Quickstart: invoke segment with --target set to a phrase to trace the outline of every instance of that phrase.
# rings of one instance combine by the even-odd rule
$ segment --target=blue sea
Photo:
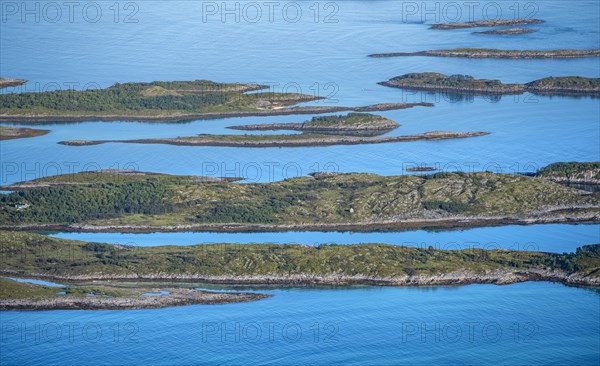
[[[408,92],[376,84],[409,72],[430,71],[523,83],[550,76],[600,77],[599,58],[563,60],[478,60],[443,58],[368,58],[367,54],[464,47],[511,49],[599,48],[600,33],[600,3],[596,0],[497,1],[493,2],[368,0],[356,1],[105,1],[62,2],[40,1],[0,2],[0,76],[29,79],[24,86],[6,89],[1,93],[106,87],[118,82],[205,79],[223,82],[251,82],[269,85],[272,91],[300,92],[327,97],[310,105],[358,106],[388,102],[433,102],[435,106],[380,113],[402,125],[390,134],[402,135],[437,130],[491,132],[486,136],[466,139],[370,145],[268,149],[121,144],[72,147],[56,144],[66,139],[122,139],[186,136],[203,133],[244,133],[226,128],[232,125],[279,122],[301,122],[313,116],[299,115],[201,120],[182,123],[99,122],[45,125],[49,135],[0,142],[0,184],[87,170],[118,168],[178,174],[246,177],[245,182],[268,182],[319,171],[366,172],[388,175],[408,174],[403,168],[417,164],[434,166],[443,171],[531,172],[556,161],[600,161],[600,99],[526,95],[497,98],[477,97],[459,100],[436,94]],[[428,365],[437,364],[600,365],[600,292],[544,282],[501,285],[420,288],[358,287],[332,288],[249,288],[274,295],[258,302],[223,305],[201,305],[151,310],[0,312],[0,365],[45,365],[306,364]],[[372,242],[451,249],[478,247],[569,253],[581,245],[600,242],[599,225],[537,225],[482,228],[464,230],[361,233],[343,232],[96,234],[52,233],[55,237],[142,246],[185,245],[220,242],[257,243],[347,244]],[[528,27],[538,32],[516,36],[475,35],[472,29],[448,31],[428,30],[430,23],[516,17],[544,18],[545,23]]]

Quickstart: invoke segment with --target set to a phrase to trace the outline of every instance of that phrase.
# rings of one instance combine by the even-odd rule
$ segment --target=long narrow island
[[[569,77],[550,77],[537,80],[524,84],[505,84],[498,80],[476,79],[469,75],[447,75],[430,72],[411,73],[392,78],[379,84],[384,86],[412,90],[422,90],[436,92],[462,93],[476,95],[501,95],[522,94],[526,92],[541,95],[581,95],[600,96],[600,78],[589,78],[573,76]]]
[[[39,278],[70,283],[61,287],[53,287],[24,284],[0,278],[0,310],[87,309],[124,309],[175,306],[208,303],[222,303],[258,300],[268,296],[257,293],[231,292],[219,293],[197,290],[201,283],[236,285],[274,285],[283,286],[334,285],[420,286],[459,285],[476,283],[505,284],[527,281],[550,281],[579,286],[600,288],[600,245],[587,245],[577,249],[576,253],[560,254],[537,252],[480,249],[444,250],[378,244],[324,245],[313,246],[293,244],[211,244],[188,246],[133,247],[57,239],[37,234],[0,231],[0,239],[4,244],[0,249],[3,261],[0,267],[0,274],[13,277]]]
[[[383,103],[374,105],[353,107],[335,106],[295,106],[299,103],[319,100],[324,98],[311,95],[292,93],[278,93],[265,90],[268,86],[252,84],[220,83],[204,80],[186,81],[116,84],[108,88],[95,90],[64,90],[33,93],[14,93],[0,94],[0,122],[25,123],[75,122],[84,121],[148,121],[169,122],[232,117],[331,113],[347,111],[367,112],[410,108],[417,106],[432,106],[428,103]]]
[[[351,113],[347,115],[316,117],[309,121],[301,123],[269,124],[234,126],[229,128],[241,130],[280,130],[301,131],[301,134],[269,134],[219,135],[203,134],[195,136],[185,137],[121,140],[74,140],[60,141],[59,144],[71,146],[84,146],[108,143],[162,144],[192,146],[218,146],[241,147],[301,147],[343,145],[370,144],[432,140],[439,140],[483,136],[489,134],[485,132],[458,132],[432,131],[419,134],[394,136],[379,136],[398,127],[397,123],[381,116],[363,113]]]
[[[541,177],[531,177],[518,174],[499,174],[487,172],[465,173],[441,173],[420,175],[386,176],[352,173],[321,173],[274,182],[241,184],[225,181],[208,181],[197,177],[142,173],[125,175],[112,171],[79,173],[41,178],[0,188],[14,192],[0,196],[0,230],[44,230],[110,232],[158,232],[202,230],[226,231],[353,230],[368,231],[431,227],[468,227],[516,224],[600,222],[600,194],[572,188]]]
[[[545,50],[507,50],[479,48],[457,48],[455,49],[429,50],[425,51],[411,52],[378,53],[369,55],[369,57],[374,57],[378,58],[387,57],[403,57],[414,56],[437,57],[481,58],[519,59],[541,59],[564,58],[577,58],[600,57],[600,49],[577,50],[573,49]]]

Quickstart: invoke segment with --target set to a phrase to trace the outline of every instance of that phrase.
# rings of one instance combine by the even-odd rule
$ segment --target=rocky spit
[[[479,34],[500,35],[513,35],[526,34],[533,33],[536,31],[532,29],[522,28],[507,28],[505,29],[500,29],[484,31],[476,32],[472,32],[475,34]]]
[[[5,78],[0,78],[0,89],[10,87],[20,86],[28,81],[23,79]]]
[[[70,140],[57,142],[60,144],[70,146],[83,146],[96,145],[104,143],[128,143],[151,144],[162,144],[188,146],[212,146],[235,147],[247,147],[251,148],[264,147],[296,147],[319,146],[346,145],[369,144],[400,142],[406,142],[426,140],[437,140],[474,137],[487,135],[490,133],[477,131],[473,132],[460,132],[433,131],[414,135],[376,137],[368,136],[332,135],[309,135],[305,138],[297,138],[298,135],[290,135],[290,139],[284,139],[279,135],[271,140],[224,140],[218,137],[212,139],[210,135],[203,135],[196,137],[172,138],[141,139],[139,140]]]
[[[469,28],[484,27],[516,26],[523,25],[531,25],[544,23],[544,20],[536,19],[502,19],[498,20],[488,20],[478,21],[462,22],[439,24],[435,24],[431,25],[430,29],[443,30],[449,30]]]
[[[563,58],[573,58],[600,57],[600,49],[578,50],[569,50],[565,49],[559,50],[509,50],[487,49],[477,49],[472,48],[468,49],[426,50],[428,51],[410,52],[380,53],[368,55],[377,58],[386,57],[401,57],[414,56],[437,57],[481,58],[519,59],[540,59]]]
[[[133,296],[113,297],[97,296],[81,297],[69,295],[59,295],[48,298],[24,299],[0,299],[0,310],[76,310],[80,309],[95,310],[114,310],[156,308],[201,304],[223,304],[258,300],[269,296],[263,294],[239,292],[213,292],[190,289],[174,288],[168,288],[169,294],[158,296]]]

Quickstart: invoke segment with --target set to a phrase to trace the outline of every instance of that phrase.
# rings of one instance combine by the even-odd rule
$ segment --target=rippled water
[[[539,32],[516,37],[473,35],[472,30],[430,31],[419,16],[403,10],[403,1],[335,1],[338,10],[333,23],[324,23],[326,2],[317,2],[321,10],[316,23],[310,2],[297,2],[304,12],[297,23],[264,16],[256,23],[215,16],[202,17],[202,3],[146,1],[138,3],[137,23],[114,22],[108,2],[100,2],[105,14],[97,23],[88,23],[76,17],[71,24],[64,15],[57,23],[20,22],[19,16],[9,16],[2,26],[1,74],[30,80],[20,91],[92,86],[107,86],[116,82],[202,79],[267,83],[276,91],[298,91],[332,97],[320,105],[364,105],[383,102],[432,101],[437,106],[381,113],[403,125],[392,134],[409,134],[435,130],[488,131],[490,136],[448,141],[397,143],[372,145],[269,149],[115,144],[80,147],[55,145],[65,139],[116,139],[183,136],[204,133],[242,133],[223,128],[235,124],[302,121],[312,116],[251,117],[190,122],[185,124],[96,122],[49,126],[51,134],[37,138],[2,142],[2,185],[34,177],[97,168],[134,167],[140,170],[179,174],[245,176],[251,181],[267,181],[305,174],[315,170],[366,171],[387,175],[402,174],[406,163],[421,163],[449,170],[535,171],[539,167],[557,161],[594,161],[599,159],[600,107],[597,99],[531,96],[505,97],[496,102],[484,97],[455,102],[447,98],[383,87],[375,83],[409,72],[435,71],[450,74],[471,74],[479,78],[500,79],[507,82],[526,82],[548,76],[578,75],[600,77],[598,58],[563,60],[479,60],[419,57],[380,59],[366,57],[369,53],[458,47],[531,48],[598,48],[600,6],[597,1],[547,1],[537,1],[536,17],[548,21],[534,27]],[[512,2],[500,2],[504,15],[510,17]],[[428,9],[435,9],[435,2],[427,2]],[[436,21],[430,13],[427,24]],[[439,2],[440,9],[450,2]]]
[[[58,141],[69,139],[115,139],[180,136],[202,133],[241,133],[225,128],[235,124],[303,121],[311,116],[233,118],[177,124],[154,123],[94,122],[48,125],[50,135],[0,143],[1,184],[75,171],[102,168],[128,168],[177,174],[245,176],[250,181],[270,181],[320,170],[354,171],[401,175],[406,164],[421,163],[447,170],[487,170],[507,172],[529,172],[554,161],[599,161],[600,107],[597,99],[535,96],[503,97],[499,102],[480,97],[464,101],[382,87],[376,83],[404,73],[430,71],[496,79],[508,82],[527,82],[547,76],[600,76],[599,59],[549,60],[479,60],[411,57],[374,60],[365,56],[371,53],[462,47],[541,49],[598,47],[600,2],[594,1],[535,1],[537,17],[547,22],[533,27],[539,32],[515,37],[472,35],[471,30],[429,31],[419,15],[407,15],[404,1],[318,1],[319,14],[315,23],[312,0],[295,2],[304,10],[299,22],[288,22],[279,15],[271,23],[265,15],[255,23],[208,16],[204,23],[202,9],[208,2],[176,1],[136,1],[138,23],[125,23],[125,2],[116,2],[121,9],[115,22],[112,1],[97,1],[104,14],[96,24],[76,16],[71,24],[65,12],[58,22],[23,20],[3,7],[0,37],[1,76],[29,79],[29,83],[18,91],[108,86],[116,82],[194,79],[270,83],[275,91],[298,91],[328,96],[332,105],[364,105],[383,102],[430,101],[436,106],[381,113],[403,125],[391,134],[409,134],[434,130],[489,131],[489,136],[460,140],[332,147],[252,149],[114,144],[80,147],[57,146]],[[266,290],[275,296],[253,303],[130,311],[76,311],[0,312],[0,360],[2,364],[246,364],[250,362],[277,364],[563,364],[600,364],[600,294],[596,291],[547,283],[527,283],[504,286],[478,285],[449,288],[367,288]],[[363,233],[263,233],[235,234],[191,233],[130,235],[108,234],[56,234],[60,237],[141,245],[188,244],[212,242],[381,242],[394,244],[425,243],[495,243],[502,248],[535,244],[534,250],[562,252],[599,239],[598,225],[536,225],[443,232]],[[451,1],[426,1],[416,5],[442,9]],[[513,1],[498,1],[505,17],[511,17]],[[337,10],[333,23],[323,22],[332,9],[324,7],[329,3]],[[436,22],[431,13],[425,23]]]
[[[422,364],[554,364],[593,365],[598,363],[600,302],[599,292],[548,283],[525,283],[505,286],[475,285],[452,288],[383,288],[296,289],[267,290],[273,297],[256,302],[226,305],[198,305],[157,310],[2,312],[2,359],[4,364],[154,364],[161,365],[184,364],[245,364],[249,362],[263,364],[368,364],[373,365]],[[72,339],[66,332],[72,328]]]

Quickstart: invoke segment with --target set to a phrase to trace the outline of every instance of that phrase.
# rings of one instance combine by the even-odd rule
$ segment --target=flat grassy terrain
[[[92,172],[50,177],[3,188],[17,192],[0,196],[0,225],[6,229],[24,225],[90,225],[94,227],[113,226],[127,226],[131,229],[152,230],[149,226],[179,226],[210,225],[216,230],[225,229],[228,224],[270,225],[274,228],[290,225],[301,227],[361,225],[367,228],[382,225],[392,227],[396,224],[408,225],[421,222],[455,221],[457,226],[469,226],[480,220],[498,220],[500,224],[507,220],[526,220],[522,223],[540,222],[593,221],[599,220],[600,194],[580,191],[541,178],[484,172],[478,173],[440,173],[418,176],[382,176],[356,173],[307,176],[269,183],[240,184],[229,182],[207,182],[196,177],[145,174],[137,175],[100,172]]]

